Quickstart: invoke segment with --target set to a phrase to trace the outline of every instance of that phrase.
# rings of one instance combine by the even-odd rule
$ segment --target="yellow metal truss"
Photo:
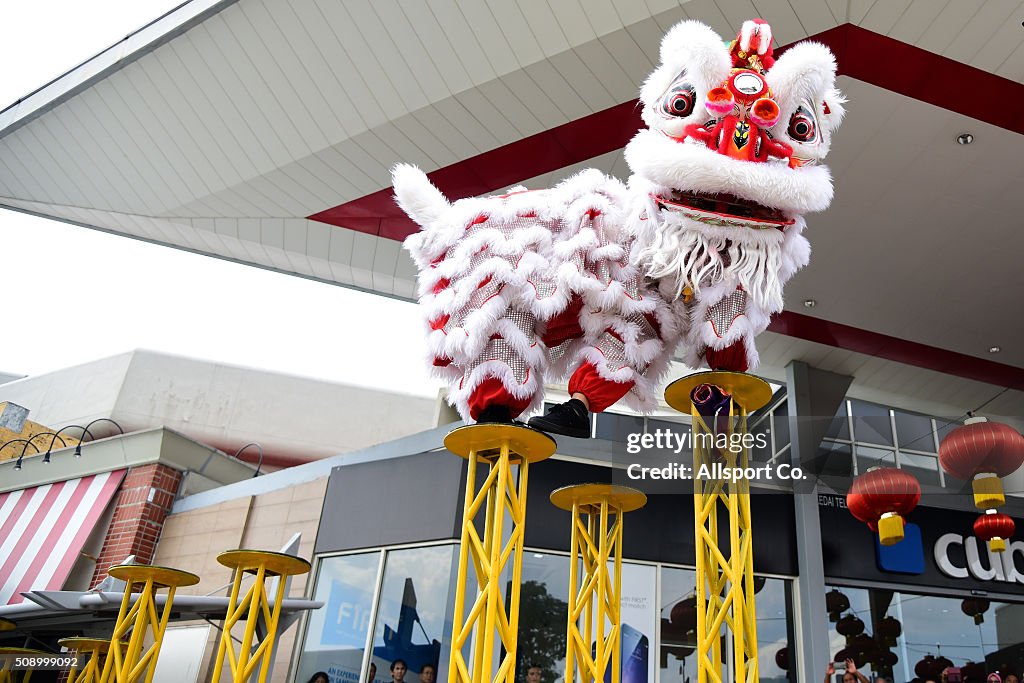
[[[67,678],[68,683],[100,683],[105,657],[109,649],[110,640],[82,637],[68,637],[58,641],[59,645],[68,649],[70,653],[78,656],[80,665],[84,663],[84,666],[74,667],[69,670]]]
[[[747,433],[747,412],[765,406],[772,396],[770,386],[758,378],[741,373],[723,372],[704,372],[678,380],[666,389],[666,400],[671,406],[692,416],[696,566],[697,645],[698,683],[723,683],[722,640],[731,632],[733,643],[733,669],[731,679],[739,683],[755,683],[758,679],[758,658],[753,573],[753,555],[749,481],[746,477],[728,478],[717,476],[715,468],[747,468],[749,456],[746,439],[739,438]],[[716,385],[731,395],[728,419],[705,418],[699,414],[690,397],[693,389],[704,384]],[[720,516],[727,533],[725,544],[720,544]],[[703,466],[712,476],[700,476]],[[721,447],[723,434],[727,445]]]
[[[253,550],[228,550],[217,556],[219,563],[234,570],[233,581],[214,670],[210,681],[219,682],[226,654],[233,682],[240,683],[248,681],[258,665],[259,669],[258,682],[265,683],[272,658],[282,604],[286,588],[286,577],[307,573],[312,566],[305,559],[281,553]],[[244,634],[236,654],[231,631],[242,618],[245,622]],[[269,602],[265,582],[270,577],[279,577],[273,602]],[[259,644],[254,648],[257,623],[262,616],[266,632]],[[254,583],[242,594],[242,581],[247,573],[255,576]]]
[[[579,484],[561,488],[551,494],[551,503],[572,513],[570,574],[565,675],[564,681],[573,683],[578,668],[582,681],[604,681],[610,665],[612,683],[619,683],[621,674],[621,621],[620,617],[623,520],[624,513],[638,509],[646,503],[646,496],[636,489],[608,484]],[[608,564],[613,560],[613,574],[609,577]]]
[[[468,460],[448,681],[455,683],[510,683],[514,682],[529,464],[546,458],[554,453],[556,443],[544,433],[522,426],[501,424],[475,424],[453,430],[445,439],[446,449]],[[501,577],[507,566],[510,570],[510,585],[506,605]],[[478,464],[487,464],[488,470],[482,484],[478,485]],[[476,576],[476,587],[467,586],[470,561]],[[478,533],[475,525],[483,511],[483,535]],[[494,660],[498,644],[503,651],[495,671]],[[471,652],[467,660],[463,653],[468,644]],[[506,516],[510,524],[506,531]]]
[[[109,576],[126,582],[124,594],[100,679],[101,683],[133,683],[145,673],[145,683],[151,683],[169,618],[171,614],[174,595],[177,588],[199,583],[199,577],[188,572],[171,568],[143,565],[117,565],[108,570]],[[157,614],[156,593],[161,588],[168,588],[168,593],[161,613]],[[152,634],[153,644],[147,648],[145,644],[146,636]],[[136,584],[141,584],[141,591],[137,593],[132,591]]]

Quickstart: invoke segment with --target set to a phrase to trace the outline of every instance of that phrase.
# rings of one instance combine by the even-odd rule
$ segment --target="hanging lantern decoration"
[[[753,587],[753,591],[755,595],[759,593],[764,587],[766,583],[767,579],[761,576],[754,576],[752,581]]]
[[[826,594],[826,609],[829,615],[830,621],[834,623],[838,622],[843,612],[850,608],[850,603],[848,597],[837,589],[833,589]]]
[[[988,509],[984,514],[979,516],[974,523],[974,535],[981,540],[988,542],[989,549],[993,552],[1005,552],[1007,540],[1012,537],[1015,529],[1015,523],[1008,515],[998,512],[994,509]]]
[[[789,667],[789,657],[788,646],[780,649],[775,653],[775,662],[778,667],[783,670],[788,671]]]
[[[896,647],[897,640],[902,633],[902,625],[898,620],[890,616],[886,616],[877,623],[875,629],[875,635],[880,638],[884,645],[888,647]]]
[[[864,622],[856,616],[850,614],[841,618],[836,624],[836,630],[838,634],[848,637],[846,638],[863,634],[865,627]]]
[[[877,531],[882,545],[894,545],[904,538],[904,517],[915,508],[921,497],[920,485],[912,475],[905,471],[894,468],[871,468],[855,479],[847,496],[847,506],[853,516],[862,522],[866,522],[872,531]]]
[[[672,626],[679,630],[684,634],[691,634],[696,632],[698,622],[697,618],[696,597],[690,597],[679,602],[674,605],[670,613],[670,618]]]
[[[931,679],[936,681],[940,680],[942,672],[948,667],[952,666],[952,662],[946,658],[941,656],[937,658],[930,654],[928,654],[914,666],[914,670],[916,675],[923,680]]]
[[[972,482],[976,508],[984,510],[998,508],[1006,502],[1000,478],[1010,475],[1024,464],[1024,436],[1008,425],[989,421],[982,417],[971,417],[945,437],[939,446],[939,461],[944,471],[953,477]]]
[[[990,601],[986,599],[972,597],[963,599],[961,605],[961,609],[964,614],[973,618],[976,625],[984,624],[984,613],[990,608]]]
[[[873,663],[880,667],[891,668],[897,664],[899,660],[898,656],[896,653],[889,650],[882,650],[874,660]]]
[[[869,662],[873,662],[879,653],[880,649],[877,643],[869,634],[863,633],[847,638],[848,648],[853,654],[852,658],[859,668]]]

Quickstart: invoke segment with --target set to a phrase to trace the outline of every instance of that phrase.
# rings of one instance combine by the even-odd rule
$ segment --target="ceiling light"
[[[998,353],[1001,351],[1001,346],[997,345],[996,345],[989,347],[988,351],[993,354]]]
[[[974,136],[970,133],[962,133],[956,137],[956,142],[961,145],[967,145],[971,144],[974,140]]]
[[[813,299],[805,299],[803,302],[804,307],[809,309],[815,307],[817,302]]]

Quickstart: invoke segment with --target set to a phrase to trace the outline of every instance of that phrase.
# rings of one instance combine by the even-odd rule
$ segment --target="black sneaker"
[[[578,438],[591,438],[590,413],[579,399],[571,399],[564,403],[553,406],[546,415],[533,417],[529,421],[529,426],[545,432]]]
[[[498,424],[514,424],[511,415],[511,411],[507,406],[499,405],[490,405],[480,413],[476,421],[477,423]]]

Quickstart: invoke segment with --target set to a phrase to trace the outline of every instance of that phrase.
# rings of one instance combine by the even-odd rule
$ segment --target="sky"
[[[420,320],[413,304],[386,298],[0,209],[0,247],[5,329],[0,334],[0,373],[36,375],[138,348],[432,397],[440,384],[428,376]],[[180,4],[180,0],[39,0],[5,4],[0,25],[0,110]]]

